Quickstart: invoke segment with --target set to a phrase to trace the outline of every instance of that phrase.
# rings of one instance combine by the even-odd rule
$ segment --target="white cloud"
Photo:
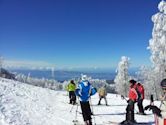
[[[35,69],[41,69],[39,70],[47,69],[51,69],[53,66],[55,69],[55,64],[47,63],[49,62],[39,61],[29,61],[15,60],[4,60],[3,65],[3,67],[10,68],[20,68]]]

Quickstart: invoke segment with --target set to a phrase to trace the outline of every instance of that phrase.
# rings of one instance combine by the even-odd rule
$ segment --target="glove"
[[[95,88],[94,89],[97,93],[97,88]]]
[[[127,100],[127,103],[129,103],[129,100]]]
[[[134,105],[135,101],[134,101],[130,99],[127,101],[129,105]]]
[[[124,99],[125,99],[124,95],[121,95],[121,98]],[[127,101],[128,103],[128,100]]]
[[[94,95],[97,91],[97,89],[96,88],[92,88],[91,91],[90,96]]]

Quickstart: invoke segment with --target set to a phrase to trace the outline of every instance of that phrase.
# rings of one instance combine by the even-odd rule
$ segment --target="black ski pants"
[[[100,98],[98,104],[99,106],[101,103],[101,99],[102,101],[103,97],[107,106],[107,101],[106,96],[100,96]]]
[[[69,91],[69,94],[70,104],[75,104],[76,102],[76,96],[74,91]]]
[[[144,113],[143,103],[143,99],[139,99],[137,103],[138,107],[140,113]]]
[[[89,121],[90,125],[92,125],[91,120],[92,119],[91,116],[91,110],[90,106],[89,101],[83,102],[84,101],[80,101],[81,108],[84,121]]]
[[[134,115],[134,104],[135,102],[131,100],[129,100],[128,103],[126,110],[126,121],[135,122]]]

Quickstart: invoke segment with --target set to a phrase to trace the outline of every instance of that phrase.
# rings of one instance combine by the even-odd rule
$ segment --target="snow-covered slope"
[[[72,120],[76,119],[75,118],[76,111],[77,107],[77,105],[74,106],[71,112],[70,111],[72,107],[72,105],[68,104],[68,99],[67,92],[61,91],[55,91],[43,88],[33,86],[18,82],[10,80],[0,78],[0,125],[73,125]],[[97,105],[98,100],[98,96],[96,93],[96,95],[92,97],[92,105],[93,111],[95,115],[93,118],[93,123],[95,119],[96,124],[100,124],[104,125],[109,121],[115,121],[120,122],[124,120],[125,118],[125,109],[127,104],[126,101],[121,99],[120,96],[117,96],[113,94],[109,94],[107,97],[109,106],[102,105],[100,106]],[[153,116],[149,111],[148,113],[152,115],[148,115],[144,116],[139,115],[135,115],[137,122],[145,122],[149,123],[149,125],[153,124],[154,120]],[[80,107],[78,105],[77,119],[83,123]],[[148,105],[150,101],[145,101],[144,105]],[[104,99],[103,102],[100,102],[104,104]],[[136,110],[138,110],[137,107]]]

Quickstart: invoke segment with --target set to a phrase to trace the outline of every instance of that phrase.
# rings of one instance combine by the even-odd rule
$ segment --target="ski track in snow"
[[[37,87],[11,80],[0,78],[0,125],[73,125],[72,121],[75,120],[77,105],[75,105],[71,111],[72,105],[68,104],[69,100],[67,94],[67,92],[63,91],[58,91],[50,90],[45,88]],[[104,106],[104,100],[100,101],[103,105],[98,106],[98,94],[92,97],[92,103],[94,116],[92,116],[93,120],[92,121],[97,123],[103,125],[111,121],[120,122],[125,119],[125,110],[127,105],[126,101],[121,99],[122,98],[113,94],[108,94],[107,98],[109,106]],[[153,125],[154,121],[153,115],[149,115],[143,116],[139,115],[135,115],[136,122],[145,122],[150,124],[148,125]],[[81,111],[79,103],[78,105],[77,120],[83,125],[83,121]],[[144,105],[148,105],[150,103],[148,100],[144,101]],[[138,111],[136,104],[135,106],[137,111]],[[150,114],[152,112],[146,112]]]

